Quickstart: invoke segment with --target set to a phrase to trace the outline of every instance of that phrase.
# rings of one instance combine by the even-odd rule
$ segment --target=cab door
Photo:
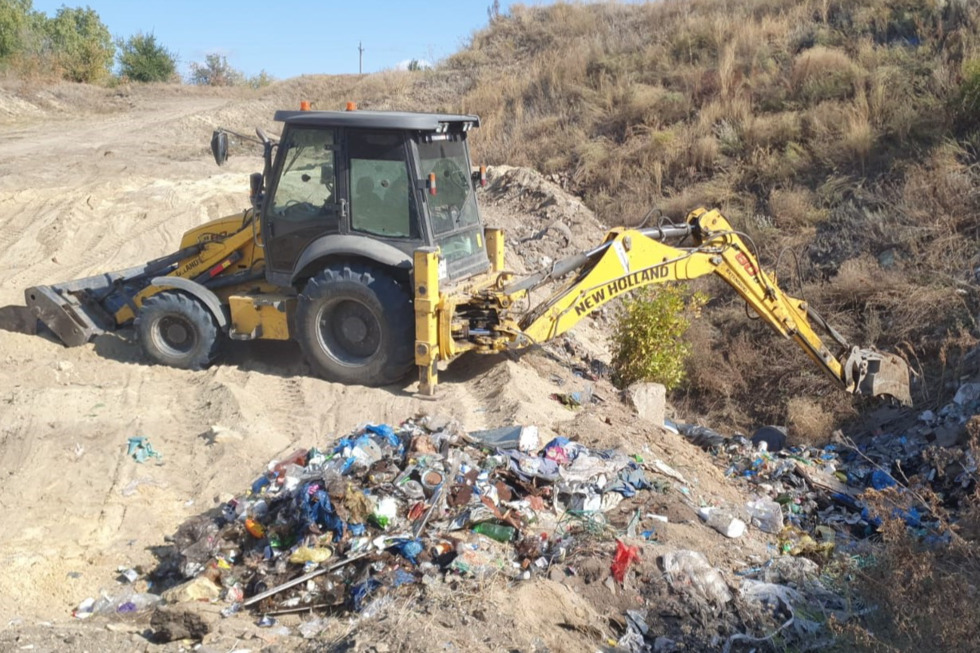
[[[349,233],[387,242],[401,250],[411,254],[426,238],[421,225],[417,184],[413,183],[414,175],[409,167],[410,151],[406,135],[401,132],[393,132],[351,129],[346,132],[346,154],[347,164],[344,180],[349,200]]]
[[[266,262],[273,275],[292,272],[294,265],[302,252],[310,242],[323,235],[340,232],[345,208],[338,192],[337,173],[338,148],[335,130],[326,128],[290,127],[280,144],[277,164],[281,171],[265,205],[265,218],[263,222]]]

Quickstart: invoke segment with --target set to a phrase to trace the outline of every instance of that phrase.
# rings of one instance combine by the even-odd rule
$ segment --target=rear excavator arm
[[[523,315],[508,320],[502,312],[501,329],[510,331],[513,346],[520,347],[552,339],[566,332],[593,311],[625,292],[654,283],[693,279],[714,273],[726,281],[771,328],[798,344],[812,360],[848,392],[868,396],[889,396],[906,405],[911,404],[908,365],[895,355],[852,346],[804,301],[786,295],[778,286],[774,275],[764,271],[741,237],[718,211],[699,209],[689,214],[685,224],[643,229],[612,230],[600,247],[558,262],[548,272],[536,274],[504,287],[505,305],[513,305],[538,286],[573,273],[573,277],[549,299]],[[813,327],[818,326],[836,344],[839,353],[835,356]],[[693,247],[671,246],[662,241],[690,236]]]

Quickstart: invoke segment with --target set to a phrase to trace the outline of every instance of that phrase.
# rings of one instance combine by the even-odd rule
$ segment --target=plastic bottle
[[[764,498],[748,502],[747,509],[752,525],[767,533],[777,534],[783,529],[783,516],[781,510],[780,503]]]
[[[474,526],[472,530],[478,533],[500,542],[508,542],[514,540],[517,533],[516,529],[510,526],[488,522],[483,522]]]
[[[144,613],[156,608],[160,604],[162,600],[160,596],[148,593],[135,593],[121,599],[117,604],[114,611],[118,615],[134,615]]]
[[[706,524],[727,537],[734,539],[742,536],[746,531],[747,526],[744,522],[736,517],[730,511],[719,508],[706,507],[699,509],[699,515],[706,523]]]

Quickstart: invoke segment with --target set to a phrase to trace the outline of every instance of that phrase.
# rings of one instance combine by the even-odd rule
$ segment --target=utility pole
[[[359,75],[363,75],[363,55],[364,49],[361,42],[359,42],[358,50],[359,52]]]

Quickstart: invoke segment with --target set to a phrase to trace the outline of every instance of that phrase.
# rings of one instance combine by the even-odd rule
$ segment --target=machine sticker
[[[612,299],[616,296],[637,286],[647,284],[668,277],[670,271],[666,265],[660,265],[647,268],[609,282],[604,286],[596,289],[586,295],[575,304],[575,311],[577,316],[584,315],[603,303]]]
[[[204,259],[204,254],[199,254],[179,268],[174,274],[173,276],[183,277],[188,275],[190,271],[201,265]]]
[[[617,240],[613,242],[612,246],[618,257],[625,273],[630,273],[630,266],[629,259],[621,241]]]

